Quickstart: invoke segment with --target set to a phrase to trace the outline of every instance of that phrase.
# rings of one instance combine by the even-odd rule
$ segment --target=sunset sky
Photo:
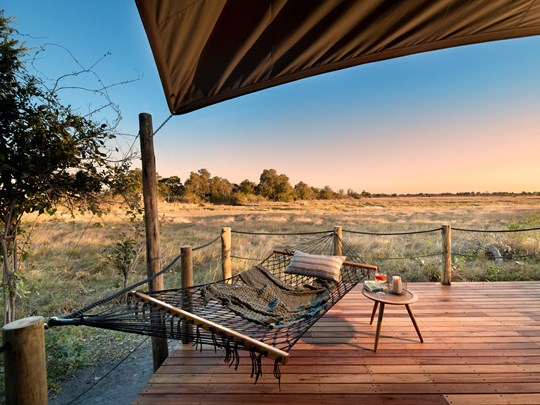
[[[317,187],[328,185],[335,189],[391,193],[482,191],[540,191],[540,40],[539,36],[443,50],[375,63],[303,80],[229,101],[182,116],[173,117],[155,137],[156,156],[159,174],[165,176],[178,175],[183,182],[191,172],[205,167],[213,174],[237,183],[247,179],[257,182],[263,169],[273,168],[289,176],[291,185],[301,181]],[[106,53],[111,53],[94,68],[105,83],[115,83],[141,76],[139,80],[110,89],[111,98],[119,104],[124,118],[120,126],[121,133],[137,134],[139,112],[152,113],[155,129],[169,114],[153,58],[134,1],[0,0],[6,16],[16,16],[15,27],[26,36],[27,47],[53,43],[69,49],[84,67],[89,67]],[[36,68],[51,77],[76,70],[76,66],[63,49],[49,45],[36,61]],[[65,94],[65,102],[88,109],[91,101],[79,92],[78,96]]]

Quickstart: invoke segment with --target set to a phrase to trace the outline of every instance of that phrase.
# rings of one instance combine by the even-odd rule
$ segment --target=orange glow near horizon
[[[540,192],[540,158],[540,53],[532,53],[516,41],[467,47],[397,59],[313,79],[314,86],[305,81],[237,99],[181,119],[185,122],[180,132],[190,153],[179,159],[173,148],[174,140],[162,140],[160,173],[167,175],[175,173],[185,179],[190,172],[205,167],[213,174],[237,183],[245,179],[257,182],[262,171],[271,167],[288,176],[292,185],[302,181],[315,187],[382,193],[509,192]],[[540,37],[530,41],[540,45]]]
[[[286,148],[269,140],[263,150],[253,153],[253,145],[247,143],[228,148],[213,148],[203,141],[189,160],[203,160],[210,163],[190,167],[190,172],[205,167],[213,174],[237,183],[247,178],[255,183],[263,169],[273,168],[289,177],[292,186],[302,180],[311,186],[322,187],[329,185],[333,190],[350,189],[359,192],[363,190],[373,193],[399,193],[488,192],[504,191],[508,192],[539,191],[540,167],[538,152],[540,148],[540,119],[527,111],[523,114],[499,116],[484,122],[429,123],[403,124],[398,132],[393,128],[401,123],[394,123],[378,129],[375,133],[360,134],[354,133],[331,136],[317,136],[306,142],[307,135],[293,133],[282,136],[289,140]],[[178,160],[173,160],[171,167],[163,166],[157,168],[164,176],[176,174],[185,179],[189,173],[178,174],[175,170],[178,166]],[[165,155],[157,160],[162,163],[168,160]]]

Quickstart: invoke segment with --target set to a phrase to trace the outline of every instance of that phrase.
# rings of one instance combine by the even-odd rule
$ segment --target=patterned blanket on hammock
[[[201,291],[201,295],[207,303],[213,299],[218,301],[223,305],[244,318],[271,327],[287,327],[315,316],[326,307],[331,291],[335,288],[336,283],[324,280],[316,279],[313,284],[306,284],[298,288],[294,288],[284,283],[269,272],[260,264],[238,275],[244,283],[238,284],[216,283],[204,287]]]

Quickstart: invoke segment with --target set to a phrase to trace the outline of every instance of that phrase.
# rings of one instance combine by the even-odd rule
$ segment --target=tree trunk
[[[15,320],[15,297],[16,299],[14,280],[14,269],[11,268],[9,250],[6,241],[4,237],[0,237],[0,243],[3,259],[3,281],[2,285],[4,298],[4,323],[6,324]]]
[[[5,319],[4,323],[7,324],[12,322],[15,321],[15,303],[16,295],[14,291],[10,291],[6,296],[5,294],[5,306],[4,319]]]

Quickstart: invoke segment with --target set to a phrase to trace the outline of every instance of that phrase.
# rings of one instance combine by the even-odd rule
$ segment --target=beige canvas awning
[[[219,102],[263,89],[319,74],[362,64],[422,52],[475,43],[521,37],[540,34],[540,0],[232,0],[135,0],[152,48],[170,110],[174,114],[186,113]]]

